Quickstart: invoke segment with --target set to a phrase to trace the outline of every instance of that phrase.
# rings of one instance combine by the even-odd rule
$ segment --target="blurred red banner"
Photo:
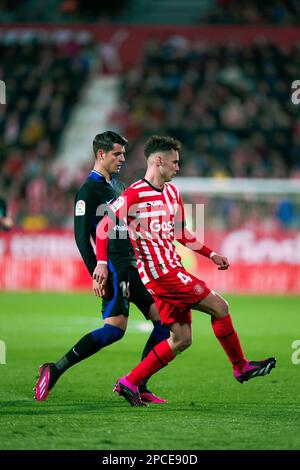
[[[267,234],[248,229],[227,232],[207,232],[205,242],[215,251],[229,258],[230,268],[226,271],[221,271],[209,260],[204,258],[181,246],[177,246],[187,269],[205,281],[209,287],[219,292],[240,293],[283,294],[289,293],[300,294],[300,234],[278,231]],[[91,290],[92,282],[89,274],[81,259],[71,230],[61,230],[29,233],[20,231],[0,233],[0,290],[35,290],[48,291]]]

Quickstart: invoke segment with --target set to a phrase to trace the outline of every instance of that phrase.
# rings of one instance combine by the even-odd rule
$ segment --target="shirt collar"
[[[92,170],[89,175],[89,179],[90,178],[97,181],[101,181],[105,180],[104,176],[102,174],[95,170]]]
[[[115,185],[116,181],[116,180],[113,174],[112,179],[111,181],[107,181],[105,177],[99,172],[93,169],[94,170],[91,170],[89,177],[90,178],[96,181],[106,181],[109,185],[113,187]]]

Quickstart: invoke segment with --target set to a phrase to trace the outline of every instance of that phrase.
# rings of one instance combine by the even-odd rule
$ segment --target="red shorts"
[[[200,280],[188,272],[183,268],[178,267],[166,274],[146,284],[146,288],[154,298],[161,320],[162,324],[170,324],[175,322],[186,323],[191,323],[192,319],[191,312],[191,307],[206,297],[211,291],[207,286],[204,281]]]

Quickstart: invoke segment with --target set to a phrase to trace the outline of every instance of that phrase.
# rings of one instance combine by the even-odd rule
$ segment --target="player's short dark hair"
[[[113,131],[106,131],[104,132],[96,135],[93,141],[93,151],[96,158],[97,152],[100,148],[106,152],[108,152],[113,149],[113,145],[117,143],[123,146],[127,145],[128,141],[124,137],[117,133]]]
[[[151,154],[158,152],[170,152],[171,150],[180,151],[181,149],[181,143],[177,140],[171,137],[167,136],[152,135],[146,142],[144,148],[144,152],[147,159],[148,159]]]

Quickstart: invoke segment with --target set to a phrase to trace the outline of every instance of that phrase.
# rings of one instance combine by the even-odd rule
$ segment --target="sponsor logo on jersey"
[[[174,223],[171,221],[163,221],[160,223],[158,219],[152,219],[150,223],[150,230],[154,232],[158,232],[161,231],[166,232],[164,231],[169,231],[173,230],[174,226]]]
[[[115,225],[113,228],[114,231],[126,232],[128,231],[128,227],[127,226]]]
[[[77,216],[81,216],[85,215],[86,207],[85,201],[81,200],[78,200],[76,204],[75,211],[75,215]]]

